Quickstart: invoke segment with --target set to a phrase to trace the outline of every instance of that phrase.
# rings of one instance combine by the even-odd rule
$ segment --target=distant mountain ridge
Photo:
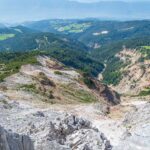
[[[148,1],[143,1],[139,2],[139,1],[134,2],[114,1],[105,1],[89,3],[83,3],[74,1],[64,0],[37,0],[39,1],[33,0],[27,0],[23,2],[19,0],[9,1],[9,9],[5,9],[5,7],[8,8],[6,4],[3,4],[0,8],[6,12],[7,12],[7,20],[15,22],[14,20],[18,21],[33,20],[38,20],[51,18],[84,18],[89,17],[102,18],[106,18],[120,20],[126,20],[145,19],[150,19],[150,2]],[[3,20],[6,20],[6,17],[0,15],[0,18],[3,18]],[[16,4],[15,6],[13,5]]]
[[[30,22],[22,24],[28,28],[35,29],[42,32],[48,32],[60,34],[64,34],[81,42],[90,47],[95,48],[99,48],[101,45],[113,42],[115,41],[124,40],[137,37],[145,36],[149,36],[150,34],[150,21],[148,20],[134,21],[102,21],[98,19],[71,19],[67,20],[59,19],[54,19],[50,20],[45,20]]]

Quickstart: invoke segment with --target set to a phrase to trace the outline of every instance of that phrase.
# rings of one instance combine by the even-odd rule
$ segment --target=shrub
[[[93,81],[88,73],[83,73],[83,82],[89,87],[87,88],[94,89],[96,88],[95,82]]]
[[[139,96],[146,96],[150,95],[150,88],[148,86],[147,88],[139,93]]]
[[[43,72],[40,72],[38,78],[38,79],[42,85],[46,85],[55,87],[56,86],[54,82],[49,79]]]
[[[63,75],[63,73],[59,71],[58,71],[53,72],[57,75]]]
[[[23,86],[22,84],[19,88],[26,90],[26,91],[38,93],[38,90],[37,90],[35,85],[33,84],[24,84]]]

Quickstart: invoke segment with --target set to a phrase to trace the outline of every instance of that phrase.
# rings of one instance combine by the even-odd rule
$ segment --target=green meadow
[[[0,41],[5,40],[9,38],[11,38],[15,36],[15,34],[0,34]]]

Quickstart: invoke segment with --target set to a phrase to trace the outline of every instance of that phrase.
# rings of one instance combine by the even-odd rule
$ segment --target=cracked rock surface
[[[20,135],[15,133],[9,132],[11,131],[7,131],[2,127],[0,125],[0,150],[34,150],[33,144],[30,138],[29,137],[29,136],[24,135]]]
[[[81,118],[74,115],[70,115],[63,112],[57,112],[47,109],[43,109],[34,108],[23,103],[12,102],[14,101],[8,102],[3,96],[3,100],[0,103],[1,107],[0,116],[2,116],[0,119],[0,125],[6,129],[5,131],[1,126],[0,131],[0,140],[1,146],[0,150],[33,150],[33,145],[35,150],[92,150],[111,150],[112,146],[105,136],[97,129],[92,126],[91,122]],[[13,132],[6,132],[11,129]]]

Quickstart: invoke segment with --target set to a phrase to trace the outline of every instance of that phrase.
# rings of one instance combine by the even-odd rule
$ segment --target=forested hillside
[[[22,64],[35,63],[35,57],[39,55],[47,55],[52,57],[60,61],[66,65],[69,66],[73,67],[82,71],[82,72],[86,72],[90,74],[90,75],[97,76],[99,72],[100,72],[104,69],[103,64],[99,62],[101,61],[96,61],[88,55],[89,48],[88,48],[83,44],[80,42],[70,39],[65,36],[60,36],[49,33],[35,32],[29,29],[21,27],[17,28],[19,30],[16,30],[16,27],[11,28],[7,28],[3,29],[1,36],[0,45],[0,60],[3,67],[2,67],[0,75],[1,79],[3,79],[7,76],[18,71]],[[2,40],[2,36],[3,34],[3,38]]]
[[[73,38],[82,42],[86,45],[90,47],[97,48],[101,46],[102,45],[116,41],[124,40],[143,36],[150,36],[150,21],[128,21],[124,22],[114,21],[101,21],[97,19],[88,19],[84,20],[46,20],[42,21],[32,22],[25,24],[23,24],[29,28],[38,30],[44,32],[50,32],[54,33],[65,34]]]
[[[102,46],[101,48],[93,50],[91,54],[94,58],[100,61],[105,63],[106,65],[105,71],[103,73],[103,79],[105,83],[110,84],[114,84],[114,85],[118,84],[122,77],[122,72],[121,74],[120,69],[126,66],[128,64],[124,64],[120,59],[116,57],[116,54],[123,50],[124,49],[136,50],[134,49],[138,50],[137,51],[142,48],[141,47],[145,46],[149,46],[150,44],[150,37],[148,36],[142,36],[144,37],[135,38],[127,40],[119,41],[121,42],[114,42],[110,44]]]
[[[24,23],[23,26],[19,26],[0,29],[0,51],[3,52],[18,52],[24,55],[24,52],[27,53],[31,51],[38,53],[43,53],[51,56],[59,60],[65,64],[89,73],[96,76],[103,70],[104,64],[106,67],[103,73],[103,81],[107,84],[118,84],[122,77],[120,69],[127,65],[120,60],[115,55],[120,52],[123,48],[138,49],[143,46],[150,46],[150,21],[147,20],[143,21],[128,21],[124,22],[114,21],[101,21],[97,19],[69,20],[65,20],[55,19],[53,20],[46,20]],[[12,53],[9,54],[12,55]]]
[[[19,34],[15,34],[13,38],[9,38],[5,40],[0,41],[0,51],[7,51],[5,50],[14,51],[23,51],[38,50],[36,49],[43,50],[47,50],[51,48],[58,48],[56,47],[63,48],[68,48],[73,49],[79,51],[85,51],[89,49],[83,44],[74,40],[71,40],[65,37],[61,36],[57,36],[53,34],[49,33],[31,33],[25,32],[27,33]]]

